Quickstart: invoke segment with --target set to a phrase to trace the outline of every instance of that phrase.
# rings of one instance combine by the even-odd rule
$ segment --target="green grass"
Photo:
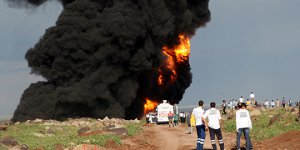
[[[144,120],[143,118],[140,123],[131,123],[126,126],[128,133],[126,133],[130,136],[133,136],[138,134],[142,131],[142,127],[146,122],[145,118]]]
[[[255,120],[253,116],[252,118],[253,128],[250,132],[251,139],[255,141],[257,141],[270,138],[283,133],[294,130],[300,130],[300,126],[298,121],[297,123],[295,120],[295,116],[290,115],[290,113],[285,111],[286,110],[276,109],[278,110],[273,110],[264,112],[260,115],[256,117],[256,119]],[[235,118],[230,120],[224,121],[224,130],[227,132],[236,132],[235,119]],[[269,126],[268,126],[270,119],[269,115],[273,114],[272,115],[278,114],[282,115],[280,121],[278,121]]]
[[[119,144],[121,143],[121,137],[114,135],[97,135],[84,137],[80,137],[76,134],[79,128],[72,126],[46,126],[51,128],[54,132],[56,136],[52,136],[38,137],[34,136],[35,133],[39,133],[46,132],[45,125],[37,124],[27,124],[21,123],[23,124],[9,126],[6,131],[0,131],[0,137],[6,136],[10,136],[14,138],[21,144],[27,145],[30,149],[43,148],[46,150],[51,150],[55,149],[55,144],[61,144],[67,147],[75,146],[81,144],[94,144],[98,145],[103,146],[107,140],[112,140]],[[128,134],[134,135],[140,132],[143,124],[138,124],[132,123],[127,126]]]

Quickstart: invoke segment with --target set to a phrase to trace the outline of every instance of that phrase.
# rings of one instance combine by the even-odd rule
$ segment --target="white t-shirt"
[[[236,113],[236,129],[243,128],[252,128],[252,123],[250,117],[249,111],[248,111],[245,109],[239,109]]]
[[[275,102],[273,100],[271,103],[271,106],[275,106]]]
[[[199,125],[203,125],[202,117],[204,116],[204,109],[203,111],[202,107],[197,107],[195,108],[194,108],[192,113],[195,117],[196,122],[196,126]]]
[[[219,121],[221,118],[220,111],[214,108],[210,108],[212,109],[207,110],[204,115],[205,120],[207,117],[209,122],[208,125],[209,127],[214,129],[218,129],[220,128],[220,124]]]
[[[255,98],[255,96],[252,92],[252,94],[250,94],[250,98],[253,99]]]
[[[266,105],[264,106],[269,106],[269,102],[267,101],[266,100],[264,104]]]
[[[243,103],[244,101],[245,100],[241,97],[240,99],[239,97],[239,102]]]
[[[184,114],[182,113],[179,114],[180,117],[184,117]]]

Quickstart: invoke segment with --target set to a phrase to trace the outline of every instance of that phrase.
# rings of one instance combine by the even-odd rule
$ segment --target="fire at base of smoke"
[[[14,121],[24,121],[38,118],[63,120],[70,117],[83,117],[104,118],[105,116],[131,119],[140,117],[144,113],[143,108],[147,98],[154,99],[158,102],[163,99],[168,99],[171,104],[179,103],[192,80],[188,58],[180,63],[175,62],[174,71],[168,67],[168,59],[178,59],[174,49],[181,41],[179,37],[184,36],[190,38],[198,27],[205,25],[210,19],[210,13],[208,7],[208,0],[106,0],[61,0],[64,9],[58,19],[55,26],[49,28],[37,44],[26,53],[26,58],[33,73],[43,76],[48,81],[31,84],[24,92],[12,119]],[[43,3],[47,0],[27,0],[29,4],[38,5]],[[168,47],[167,54],[171,54],[171,58],[166,54],[163,47]],[[10,2],[17,4],[18,0],[11,0]],[[162,79],[163,84],[159,84],[158,79]]]

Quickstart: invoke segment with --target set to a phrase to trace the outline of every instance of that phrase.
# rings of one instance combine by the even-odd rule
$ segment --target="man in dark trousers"
[[[198,103],[199,106],[195,108],[194,108],[192,113],[195,117],[196,122],[197,138],[197,150],[203,150],[204,143],[206,134],[205,133],[206,126],[204,125],[207,124],[204,118],[204,114],[203,105],[204,103],[201,99]]]
[[[222,103],[223,114],[227,115],[226,114],[226,104],[227,106],[226,100],[223,100]]]
[[[222,118],[221,119],[220,111],[215,108],[216,105],[215,102],[210,103],[210,105],[211,108],[205,112],[204,117],[205,119],[208,118],[208,124],[209,130],[211,141],[212,146],[214,150],[218,150],[217,149],[215,138],[215,134],[217,136],[219,144],[221,150],[224,150],[224,144],[222,136],[222,133],[220,127],[220,122]]]

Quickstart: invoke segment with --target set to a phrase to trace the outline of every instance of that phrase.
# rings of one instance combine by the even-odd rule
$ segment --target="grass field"
[[[93,144],[103,146],[107,140],[112,140],[120,144],[121,142],[121,137],[116,135],[106,134],[97,135],[82,137],[78,136],[77,132],[79,129],[78,127],[67,125],[58,125],[60,126],[54,125],[50,126],[48,125],[46,126],[42,124],[37,124],[35,123],[29,124],[22,123],[17,125],[12,125],[7,128],[7,131],[0,131],[0,137],[6,136],[10,136],[16,139],[20,143],[18,144],[23,144],[27,145],[30,149],[43,148],[46,150],[51,150],[55,149],[55,145],[58,144],[64,145],[66,147],[72,147],[81,144]],[[144,122],[139,123],[131,123],[127,124],[125,128],[126,128],[128,132],[127,136],[132,136],[137,134],[142,131],[142,126]],[[51,135],[44,134],[49,127],[55,133]],[[95,127],[91,127],[91,129],[95,129]],[[36,136],[38,135],[46,135],[44,136]]]
[[[271,110],[263,112],[262,113],[261,115],[255,117],[251,117],[252,122],[253,124],[253,128],[250,132],[251,139],[255,141],[264,140],[289,131],[298,130],[300,131],[300,127],[299,122],[294,121],[296,120],[295,116],[291,115],[288,111],[280,109],[273,109],[275,110]],[[235,119],[236,118],[233,119],[224,121],[224,128],[226,132],[236,132]],[[280,120],[276,122],[269,126],[268,126],[270,121],[271,115],[277,115],[275,114],[280,114]]]

